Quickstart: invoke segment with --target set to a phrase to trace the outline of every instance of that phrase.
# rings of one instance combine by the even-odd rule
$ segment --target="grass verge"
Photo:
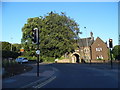
[[[32,70],[33,67],[28,65],[22,64],[16,64],[11,66],[5,67],[5,73],[2,77],[2,78],[6,78],[10,77],[23,73],[27,72],[31,70]]]

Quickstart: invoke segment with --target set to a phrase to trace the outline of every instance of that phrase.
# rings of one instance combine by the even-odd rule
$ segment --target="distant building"
[[[98,36],[97,38],[91,46],[91,58],[92,60],[99,59],[108,60],[108,49],[107,44],[102,41]]]
[[[74,51],[76,52],[71,53],[70,58],[71,56],[71,61],[70,62],[74,63],[78,62],[78,63],[83,61],[81,60],[96,60],[100,59],[104,60],[108,60],[108,50],[107,43],[103,42],[103,40],[101,40],[98,36],[95,41],[93,35],[93,34],[94,33],[90,32],[91,37],[79,39],[78,44],[78,48]]]

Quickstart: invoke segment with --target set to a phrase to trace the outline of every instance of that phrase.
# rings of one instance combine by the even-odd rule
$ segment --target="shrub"
[[[21,54],[13,51],[10,51],[2,50],[2,58],[16,58]]]
[[[18,64],[15,60],[3,59],[2,60],[2,67],[6,67],[11,66]]]
[[[37,60],[37,57],[35,56],[29,56],[21,55],[23,56],[19,56],[18,58],[23,57],[27,58],[29,61],[32,60]]]
[[[97,60],[104,60],[102,58],[98,58]]]
[[[54,62],[55,58],[53,57],[49,57],[41,56],[40,59],[40,61],[45,62]]]

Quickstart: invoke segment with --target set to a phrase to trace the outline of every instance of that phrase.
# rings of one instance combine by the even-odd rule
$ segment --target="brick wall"
[[[96,60],[98,58],[96,57],[102,56],[103,58],[103,60],[108,60],[108,49],[106,44],[99,38],[97,38],[95,42],[91,45],[91,51],[92,55],[91,55],[93,60]],[[96,48],[99,48],[97,49],[102,48],[100,51],[96,51]]]

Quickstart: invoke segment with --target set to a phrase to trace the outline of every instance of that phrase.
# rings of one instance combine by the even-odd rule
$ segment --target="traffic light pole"
[[[112,50],[111,50],[113,47],[113,40],[111,39],[109,39],[109,44],[110,52],[110,56],[111,62],[110,60],[111,64],[111,70],[113,68],[112,57]]]
[[[37,38],[36,42],[37,40],[37,49],[39,52],[39,43],[40,45],[39,40],[39,30],[38,28],[36,34],[37,34],[36,38],[37,36],[36,40]],[[37,56],[37,77],[39,77],[39,57],[40,53],[38,53]]]
[[[112,51],[110,47],[110,52],[111,64],[111,70],[113,68],[112,57]]]
[[[37,54],[37,77],[39,77],[39,54]],[[39,42],[37,45],[37,50],[39,50]]]
[[[39,57],[40,53],[39,46],[40,42],[39,44],[39,27],[38,29],[37,27],[33,29],[32,32],[32,41],[35,45],[36,43],[37,51],[36,50],[37,57],[37,75],[39,78]]]

